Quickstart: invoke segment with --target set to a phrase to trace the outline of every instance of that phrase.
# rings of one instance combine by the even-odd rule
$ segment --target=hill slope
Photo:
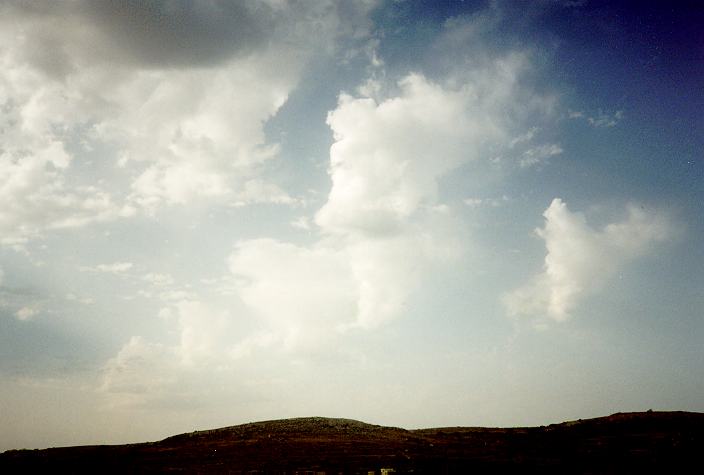
[[[24,473],[28,471],[84,473],[225,473],[292,474],[299,473],[354,474],[381,473],[381,468],[394,468],[396,473],[620,473],[674,473],[700,460],[699,454],[704,448],[704,414],[680,412],[617,413],[606,417],[531,428],[470,428],[462,427],[410,430],[372,425],[352,420],[314,417],[261,422],[173,436],[158,442],[115,446],[92,446],[13,451],[0,454],[0,473]]]

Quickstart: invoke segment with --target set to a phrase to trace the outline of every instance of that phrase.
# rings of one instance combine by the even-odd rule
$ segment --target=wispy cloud
[[[624,112],[620,110],[610,113],[599,110],[597,114],[593,115],[589,115],[582,111],[570,111],[568,113],[568,118],[573,119],[586,121],[590,125],[597,128],[602,127],[608,128],[609,127],[615,127],[624,117]]]
[[[36,307],[26,306],[19,309],[15,312],[15,315],[19,321],[26,321],[30,320],[39,313],[39,309]]]
[[[82,266],[78,268],[83,272],[100,273],[114,274],[118,275],[120,274],[124,274],[133,268],[134,264],[131,262],[116,262],[108,264],[100,264],[93,266]]]
[[[173,285],[175,281],[173,277],[169,274],[161,273],[147,273],[141,278],[145,281],[155,286],[161,287]]]
[[[507,204],[511,199],[506,195],[501,196],[503,197],[497,198],[466,198],[462,201],[467,207],[474,208],[487,207],[496,208]]]
[[[549,158],[563,153],[563,150],[561,146],[557,144],[544,144],[530,148],[522,153],[519,159],[519,166],[522,168],[526,168],[545,164]]]
[[[305,216],[301,216],[290,222],[292,227],[299,229],[309,231],[312,227],[311,218]]]
[[[65,295],[65,299],[68,301],[73,302],[77,302],[86,305],[90,305],[95,303],[95,299],[94,299],[90,297],[80,297],[73,293],[69,293]]]

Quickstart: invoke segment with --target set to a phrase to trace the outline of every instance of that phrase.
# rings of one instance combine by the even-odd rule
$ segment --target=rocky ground
[[[644,413],[621,413],[606,417],[531,428],[474,428],[460,427],[410,430],[372,425],[352,420],[314,417],[261,422],[173,436],[158,442],[126,445],[69,447],[40,450],[13,450],[0,454],[0,473],[131,473],[316,474],[382,474],[382,469],[394,469],[383,473],[459,474],[474,473],[574,473],[592,474],[617,473],[702,473],[702,453],[704,449],[704,414],[680,412],[648,412]]]

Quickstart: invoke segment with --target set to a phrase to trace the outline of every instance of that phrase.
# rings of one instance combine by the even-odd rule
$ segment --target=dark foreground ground
[[[606,417],[531,428],[513,428],[505,429],[460,427],[412,430],[371,425],[347,419],[305,418],[262,422],[174,436],[158,442],[115,446],[91,446],[12,451],[0,453],[0,473],[161,473],[165,472],[243,474],[387,474],[414,473],[418,474],[527,473],[583,474],[704,473],[704,414],[680,412],[649,412],[645,413],[621,413]]]

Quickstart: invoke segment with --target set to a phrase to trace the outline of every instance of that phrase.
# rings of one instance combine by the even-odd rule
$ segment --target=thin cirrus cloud
[[[612,276],[630,261],[654,251],[657,243],[666,239],[674,233],[673,226],[663,213],[644,210],[634,204],[628,207],[626,220],[611,223],[598,230],[590,226],[582,213],[572,212],[561,199],[556,198],[544,212],[545,226],[536,230],[536,234],[544,241],[547,252],[542,271],[531,278],[528,283],[505,296],[505,304],[510,315],[529,315],[556,321],[565,321],[570,317],[584,298],[602,289]]]
[[[615,127],[624,118],[624,112],[620,110],[616,111],[612,114],[599,110],[597,114],[593,115],[588,115],[582,111],[568,111],[568,118],[575,120],[584,120],[590,125],[597,128],[606,128]]]
[[[563,153],[562,147],[556,144],[542,144],[544,145],[537,146],[524,151],[519,159],[519,166],[522,168],[526,168],[541,165],[547,162],[549,158]]]

